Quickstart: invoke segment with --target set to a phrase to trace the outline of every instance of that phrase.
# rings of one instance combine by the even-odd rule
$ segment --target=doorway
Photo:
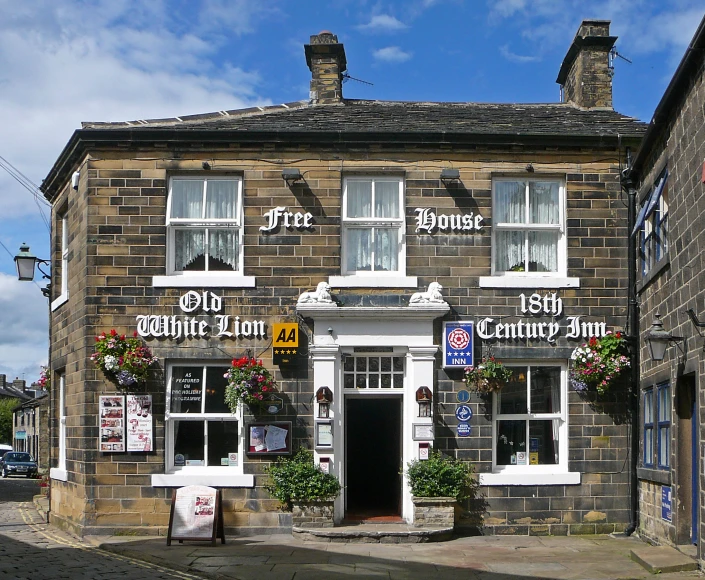
[[[402,479],[400,472],[402,465],[402,398],[397,396],[381,398],[365,397],[354,398],[347,397],[345,403],[346,446],[345,459],[346,520],[393,520],[401,517]]]
[[[698,438],[696,384],[694,373],[678,377],[676,395],[677,433],[677,459],[675,476],[676,482],[675,490],[677,499],[678,513],[676,536],[677,545],[697,544],[698,512]]]

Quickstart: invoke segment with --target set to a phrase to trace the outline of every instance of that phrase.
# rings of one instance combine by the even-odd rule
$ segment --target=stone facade
[[[44,187],[54,209],[54,263],[60,263],[59,223],[64,215],[68,221],[68,298],[53,310],[51,349],[52,384],[65,380],[66,464],[52,480],[51,521],[78,534],[124,533],[166,534],[172,492],[168,483],[169,447],[167,405],[169,366],[179,361],[222,362],[245,355],[255,356],[274,372],[283,406],[275,421],[291,421],[291,447],[313,447],[319,409],[313,395],[324,384],[333,390],[334,449],[316,448],[316,460],[329,457],[331,472],[339,476],[345,465],[342,423],[345,402],[356,398],[340,384],[345,357],[364,352],[401,353],[408,383],[398,391],[400,464],[416,458],[420,449],[410,433],[418,411],[413,392],[422,384],[433,390],[432,418],[424,419],[435,428],[433,446],[475,464],[484,496],[464,505],[458,529],[485,524],[487,533],[599,533],[624,529],[630,521],[625,393],[618,392],[601,401],[591,401],[566,388],[567,441],[560,458],[565,470],[557,480],[548,468],[530,482],[501,482],[493,471],[492,400],[473,394],[468,403],[474,414],[470,437],[457,437],[458,392],[465,388],[462,369],[441,368],[442,321],[495,319],[506,324],[559,324],[562,330],[553,343],[541,337],[477,341],[476,356],[492,353],[508,363],[552,361],[566,372],[569,355],[581,339],[566,337],[567,316],[616,331],[626,325],[626,210],[621,200],[619,177],[624,145],[638,143],[642,127],[614,113],[612,135],[591,124],[604,122],[603,112],[585,116],[572,137],[564,138],[567,105],[556,109],[552,133],[523,136],[460,136],[453,145],[442,127],[429,134],[380,130],[406,110],[410,125],[439,124],[436,110],[472,116],[472,106],[459,112],[442,104],[411,115],[401,104],[391,112],[371,116],[363,139],[354,129],[366,116],[346,113],[368,105],[342,102],[330,105],[310,104],[271,111],[259,118],[261,130],[240,132],[230,124],[253,123],[252,115],[208,116],[192,119],[188,129],[168,120],[141,133],[123,125],[87,125],[57,163]],[[102,453],[97,449],[100,432],[99,396],[116,393],[116,387],[91,360],[97,335],[112,328],[131,336],[139,315],[183,316],[179,298],[188,291],[217,293],[228,317],[264,321],[268,335],[223,339],[211,335],[177,340],[149,337],[144,340],[158,358],[145,390],[153,397],[154,439],[151,452]],[[166,275],[169,243],[166,215],[172,177],[235,176],[243,181],[243,276],[255,278],[254,287],[155,284]],[[492,287],[493,180],[503,178],[559,180],[565,190],[566,279]],[[346,177],[364,175],[402,178],[405,275],[414,285],[331,284],[334,304],[297,307],[297,297],[342,274],[342,202]],[[266,468],[274,458],[251,453],[243,438],[238,452],[241,470],[229,483],[221,479],[226,534],[289,531],[292,520],[265,491]],[[273,323],[298,322],[302,342],[299,365],[275,367],[271,345]],[[419,207],[452,224],[451,216],[482,215],[482,226],[468,231],[437,228],[427,233],[418,227]],[[312,216],[313,227],[263,230],[274,207]],[[310,126],[296,135],[274,137],[280,115],[312,117]],[[410,295],[436,282],[443,287],[442,305],[409,305]],[[562,313],[528,312],[521,302],[534,296],[561,301]],[[349,114],[350,134],[331,142],[327,124]],[[61,444],[57,388],[52,389],[54,458]],[[458,170],[460,178],[449,184],[440,180],[440,169],[449,165]],[[299,168],[303,180],[288,184],[282,177],[282,168]],[[410,519],[408,490],[398,491],[401,514]],[[336,522],[344,516],[344,498],[336,500]],[[69,186],[72,171],[81,171],[76,191]],[[495,115],[525,114],[508,105]],[[245,426],[259,419],[245,413],[240,420]],[[215,319],[199,311],[198,319],[213,325]],[[133,136],[128,144],[120,135],[125,129]]]
[[[705,283],[703,246],[705,242],[705,204],[702,157],[705,132],[703,109],[705,102],[705,80],[702,48],[705,43],[704,25],[702,21],[691,46],[695,48],[686,54],[657,109],[642,146],[636,156],[632,173],[639,207],[644,205],[667,168],[668,176],[662,197],[667,200],[668,230],[665,239],[668,249],[655,259],[645,273],[643,266],[643,243],[637,266],[637,285],[640,313],[641,427],[645,429],[645,396],[657,396],[659,389],[667,388],[667,400],[657,402],[668,415],[663,435],[654,432],[651,448],[645,447],[646,434],[642,431],[639,476],[640,519],[639,534],[655,543],[676,545],[696,543],[702,561],[703,482],[702,443],[705,439],[705,391],[703,387],[705,364],[702,349],[702,332],[689,317],[687,310],[692,309],[697,321],[705,319]],[[651,360],[646,338],[658,314],[665,329],[674,336],[685,338],[671,343],[662,362]],[[659,420],[657,403],[654,399],[655,421]]]

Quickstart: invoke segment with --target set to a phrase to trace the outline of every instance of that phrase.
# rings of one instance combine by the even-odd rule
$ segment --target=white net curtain
[[[396,271],[400,268],[398,262],[399,252],[399,225],[390,227],[390,220],[400,220],[400,208],[399,181],[359,180],[349,180],[347,184],[346,215],[346,231],[345,237],[346,251],[346,268],[347,272],[364,271]],[[356,224],[355,220],[365,223]]]
[[[559,182],[543,181],[500,181],[495,184],[495,203],[493,209],[494,219],[497,229],[495,236],[496,270],[502,272],[555,272],[558,268],[558,243],[560,232],[560,186]]]
[[[172,183],[170,219],[178,221],[179,226],[174,230],[174,271],[216,271],[220,270],[233,271],[238,269],[239,239],[238,218],[238,180],[174,180]]]

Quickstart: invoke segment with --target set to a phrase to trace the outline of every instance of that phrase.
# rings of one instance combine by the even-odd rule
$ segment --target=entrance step
[[[292,528],[292,533],[295,538],[309,542],[364,543],[419,543],[445,541],[453,538],[453,528],[418,528],[405,523],[361,523],[336,526],[332,528],[309,528],[302,526]]]
[[[631,559],[640,564],[650,572],[654,574],[675,572],[697,570],[698,566],[697,561],[682,553],[675,548],[668,546],[643,546],[645,547],[631,550]]]

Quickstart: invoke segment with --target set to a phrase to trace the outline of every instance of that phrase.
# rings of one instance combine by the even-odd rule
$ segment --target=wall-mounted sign
[[[471,435],[471,426],[469,423],[465,422],[460,422],[457,426],[457,433],[459,437],[467,437]]]
[[[477,322],[477,335],[484,340],[492,340],[533,339],[554,342],[561,332],[561,328],[565,328],[565,337],[569,339],[597,337],[605,336],[607,332],[606,323],[602,322],[587,322],[581,321],[581,316],[570,316],[566,318],[567,324],[563,327],[554,319],[561,316],[563,312],[562,300],[554,293],[541,296],[535,293],[527,297],[524,293],[519,296],[521,303],[520,311],[524,314],[538,315],[542,314],[554,317],[552,321],[519,320],[518,322],[504,323],[496,321],[492,318],[483,318]]]
[[[110,396],[99,396],[99,403],[100,423],[99,450],[102,452],[125,452],[125,404],[123,395],[112,395]]]
[[[479,214],[475,214],[472,212],[468,214],[443,215],[438,215],[429,208],[417,208],[414,210],[417,214],[416,221],[417,225],[416,232],[425,231],[430,234],[434,233],[437,230],[444,232],[448,231],[460,233],[471,232],[479,232],[482,228],[483,217]]]
[[[289,229],[309,229],[313,227],[313,215],[310,213],[303,213],[299,212],[295,213],[287,211],[285,207],[280,206],[266,212],[264,216],[267,220],[267,225],[258,229],[263,232],[269,232],[275,230],[280,226]]]
[[[662,494],[661,503],[662,519],[668,522],[672,522],[672,488],[669,486],[661,486]]]
[[[457,392],[456,397],[457,401],[461,403],[465,403],[469,401],[470,397],[470,395],[469,391],[465,389],[461,389],[461,390]]]
[[[473,364],[474,323],[467,321],[460,321],[458,322],[444,322],[443,333],[443,364],[444,368],[465,367]]]
[[[211,336],[222,338],[249,338],[266,338],[266,325],[264,321],[258,320],[241,320],[239,316],[215,314],[215,325],[211,326],[208,320],[190,316],[140,315],[136,316],[137,332],[141,337],[163,337],[178,340],[182,338],[207,338]],[[180,309],[184,312],[189,314],[198,310],[210,315],[220,311],[222,307],[222,298],[212,292],[206,291],[201,293],[191,290],[181,296],[179,303]]]
[[[272,343],[273,363],[277,365],[296,363],[296,357],[298,352],[299,340],[299,328],[297,323],[274,323],[272,326]]]
[[[470,420],[473,415],[472,410],[469,406],[465,405],[460,405],[456,408],[455,415],[458,421],[465,422]]]

